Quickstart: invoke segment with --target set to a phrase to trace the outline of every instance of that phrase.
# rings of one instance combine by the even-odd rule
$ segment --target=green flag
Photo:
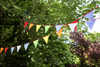
[[[45,33],[46,33],[50,26],[45,26]]]
[[[38,40],[37,40],[33,42],[36,49],[38,42]]]

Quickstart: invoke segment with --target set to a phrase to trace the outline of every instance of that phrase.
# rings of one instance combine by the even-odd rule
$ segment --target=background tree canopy
[[[86,2],[86,0],[46,0],[18,0],[14,1],[10,0],[0,0],[0,22],[1,20],[0,29],[0,48],[3,47],[3,48],[8,47],[12,47],[27,43],[38,39],[51,33],[56,31],[56,29],[54,26],[49,29],[47,33],[45,33],[45,29],[43,26],[38,30],[40,31],[36,32],[36,25],[33,25],[33,26],[30,31],[29,29],[29,25],[28,25],[24,28],[23,29],[24,24],[25,23],[21,21],[23,20],[30,23],[42,25],[53,25],[66,24],[70,23],[74,21],[81,16],[82,16],[97,6],[100,2],[98,1],[91,1],[91,3]],[[72,40],[69,39],[69,32],[71,31],[69,27],[67,27],[63,29],[64,34],[62,34],[61,40],[56,33],[50,35],[49,40],[47,45],[43,39],[40,39],[36,49],[33,43],[30,43],[26,52],[23,46],[17,54],[17,51],[15,47],[13,54],[11,54],[11,49],[8,49],[6,53],[4,55],[4,49],[3,51],[0,55],[0,65],[4,67],[28,67],[26,66],[32,67],[30,66],[37,67],[47,67],[58,66],[65,67],[65,65],[70,64],[68,65],[75,63],[73,64],[77,64],[80,62],[78,57],[70,52],[70,49]],[[96,33],[96,35],[94,33],[89,33],[86,35],[86,39],[87,37],[91,38],[91,41],[94,42],[98,39],[95,38],[99,37],[99,33]],[[85,24],[83,23],[81,24],[79,24],[79,28],[76,30],[81,31],[83,31],[83,30],[81,30],[82,26],[80,26]],[[96,13],[100,11],[100,9],[98,8],[96,8],[94,13]],[[87,32],[87,28],[84,29],[85,34]],[[82,21],[83,18],[79,20],[80,21]],[[95,36],[93,36],[91,35],[95,35]]]

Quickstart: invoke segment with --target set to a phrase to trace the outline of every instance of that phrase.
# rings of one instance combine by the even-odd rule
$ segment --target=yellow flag
[[[29,31],[33,25],[31,22],[29,25]]]
[[[61,37],[62,29],[64,28],[61,28],[58,33],[57,32],[56,30],[56,32],[58,36],[59,36],[60,39]]]
[[[38,30],[41,26],[42,25],[36,25],[36,33]]]
[[[0,48],[0,55],[1,53],[2,52],[4,48]]]
[[[49,35],[47,35],[47,36],[42,38],[45,40],[45,41],[47,45],[48,41]]]

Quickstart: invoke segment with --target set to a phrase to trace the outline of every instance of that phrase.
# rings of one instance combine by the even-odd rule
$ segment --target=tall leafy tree
[[[86,2],[85,1],[85,0],[82,1],[78,0],[70,0],[72,1],[66,0],[24,0],[26,1],[20,0],[13,1],[11,0],[6,0],[8,1],[1,0],[0,3],[0,19],[1,23],[0,28],[1,26],[0,32],[1,30],[0,36],[1,34],[0,41],[1,41],[0,46],[3,47],[7,47],[18,46],[18,45],[27,43],[42,37],[47,35],[57,30],[56,29],[54,26],[49,29],[47,33],[43,32],[45,31],[45,28],[42,26],[36,33],[36,25],[33,25],[33,26],[30,31],[29,29],[29,25],[28,25],[24,28],[23,29],[24,24],[25,23],[20,20],[23,20],[30,23],[42,25],[50,25],[65,24],[70,23],[74,21],[81,15],[85,14],[88,10],[80,11],[81,9],[86,7],[88,6],[82,7],[84,6],[83,4],[81,8],[79,5]],[[38,44],[36,49],[33,45],[33,43],[30,43],[28,49],[30,51],[25,51],[24,47],[21,47],[21,48],[18,54],[16,51],[16,47],[13,54],[11,54],[11,49],[9,48],[6,53],[7,54],[3,54],[4,50],[0,56],[2,57],[0,60],[1,65],[6,67],[8,66],[12,67],[17,66],[27,66],[27,62],[28,64],[28,66],[64,66],[64,64],[70,63],[74,63],[76,62],[72,60],[76,57],[75,55],[73,58],[70,56],[73,56],[70,52],[69,49],[69,44],[64,43],[64,40],[66,39],[59,39],[57,35],[58,34],[52,34],[54,35],[50,35],[49,40],[47,45],[43,39],[39,40],[39,44]],[[94,3],[95,6],[92,5],[90,9],[95,7],[96,5],[96,1],[91,2]],[[77,6],[80,10],[79,11],[80,14],[77,13]],[[63,37],[65,36],[64,34]]]

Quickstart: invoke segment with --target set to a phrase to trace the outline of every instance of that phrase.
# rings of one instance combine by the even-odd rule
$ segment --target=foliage
[[[99,48],[100,44],[97,42],[93,43],[93,44],[88,40],[85,39],[83,34],[75,31],[70,33],[71,34],[70,38],[74,40],[76,42],[73,43],[71,48],[72,48],[71,52],[74,54],[75,54],[80,57],[82,67],[85,65],[82,65],[86,62],[90,65],[97,64],[99,67],[99,64],[98,64],[100,60],[99,61],[100,57],[99,54],[100,56]],[[74,48],[74,50],[72,49]]]
[[[43,66],[47,67],[52,66],[65,66],[63,65],[68,64],[75,63],[75,58],[77,58],[76,56],[72,57],[74,56],[70,53],[69,48],[70,48],[70,44],[68,44],[64,43],[64,40],[66,39],[59,39],[57,35],[55,37],[55,34],[51,34],[53,35],[50,35],[49,39],[49,43],[48,44],[44,44],[46,43],[42,40],[40,40],[37,48],[36,48],[32,46],[28,49],[30,49],[29,54],[30,54],[29,57],[31,57],[31,63],[30,61],[29,66],[37,66],[35,67],[39,66]],[[51,3],[48,9],[47,10],[49,14],[45,14],[45,16],[49,16],[48,22],[48,24],[52,25],[51,24],[55,25],[53,24],[65,24],[70,22],[68,22],[69,18],[73,20],[74,22],[75,18],[75,16],[73,19],[72,15],[73,16],[77,13],[73,10],[76,10],[76,8],[73,8],[73,9],[72,13],[71,13],[65,9],[71,8],[65,4],[66,3],[63,3],[67,1],[61,2],[60,3],[57,1],[55,2],[51,2]],[[54,27],[53,27],[51,28],[50,28],[46,35],[50,33],[51,32],[55,31]],[[68,5],[70,4],[70,1],[68,1]],[[43,32],[40,36],[43,34],[44,35],[45,33]],[[77,4],[76,4],[72,6],[77,6]],[[70,13],[70,16],[67,14]],[[41,23],[43,24],[42,21]],[[51,22],[56,22],[54,23]],[[43,23],[46,24],[47,24],[47,23]],[[71,2],[73,2],[72,0]],[[39,33],[41,33],[40,31]]]
[[[96,6],[99,2],[95,1],[91,2],[93,3],[85,6],[83,3],[86,3],[85,0],[80,1],[80,0],[60,0],[62,1],[58,0],[24,0],[26,1],[20,0],[13,1],[11,0],[0,0],[0,19],[1,23],[0,28],[0,46],[3,47],[9,47],[18,46],[19,44],[23,44],[27,43],[47,35],[55,31],[56,30],[55,27],[50,27],[50,28],[47,33],[44,33],[45,30],[43,26],[40,28],[38,32],[36,32],[36,26],[34,25],[31,29],[30,31],[28,28],[29,25],[28,25],[24,28],[23,29],[24,24],[25,23],[20,20],[22,20],[26,21],[30,23],[44,25],[53,25],[62,24],[66,24],[70,23],[74,21],[79,17],[83,15],[90,10]],[[19,53],[16,53],[16,47],[13,54],[11,54],[11,49],[8,49],[6,53],[5,54],[3,53],[4,51],[0,55],[0,64],[4,67],[13,67],[22,66],[26,67],[28,62],[28,66],[43,66],[41,67],[47,66],[45,67],[52,66],[59,66],[63,67],[67,64],[78,63],[77,60],[76,62],[77,56],[72,54],[69,49],[70,47],[71,41],[67,41],[69,40],[69,35],[67,31],[67,34],[62,35],[62,37],[60,40],[57,35],[58,34],[54,34],[50,35],[48,44],[45,44],[44,40],[43,39],[39,40],[39,43],[37,48],[34,47],[33,43],[30,43],[30,44],[27,51],[25,51],[24,47],[21,47]],[[69,30],[69,27],[62,31],[64,31]],[[85,8],[86,8],[89,7],[89,8],[85,10],[81,10]],[[80,10],[77,11],[77,8],[81,9]],[[79,4],[80,5],[83,4],[80,8]],[[94,12],[96,12],[100,9],[96,9],[98,10]],[[67,35],[68,35],[68,37],[64,37]],[[91,35],[90,33],[89,37]],[[67,43],[64,42],[66,41]]]
[[[78,57],[74,56],[73,58],[73,54],[71,54],[69,49],[70,47],[70,45],[68,44],[63,43],[63,39],[57,39],[57,36],[54,35],[56,34],[52,35],[51,35],[49,39],[49,43],[47,44],[46,44],[41,40],[40,40],[37,48],[36,48],[33,46],[30,47],[29,50],[30,48],[29,53],[29,57],[31,57],[31,62],[28,64],[34,66],[34,67],[37,66],[43,66],[47,67],[54,66],[64,66],[64,64],[68,64],[71,63],[69,64],[75,63],[76,60],[74,59]],[[55,40],[56,39],[58,40]]]

